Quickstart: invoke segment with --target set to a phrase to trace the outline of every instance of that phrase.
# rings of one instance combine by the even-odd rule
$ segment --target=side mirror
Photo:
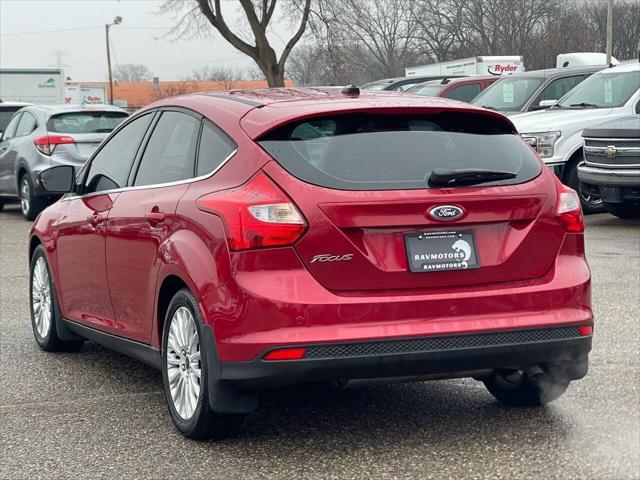
[[[56,194],[68,193],[74,191],[75,176],[75,169],[73,166],[65,165],[59,165],[43,171],[38,175],[38,180],[42,189],[45,193]]]
[[[532,110],[540,110],[549,108],[553,106],[557,103],[558,99],[551,99],[549,100],[544,100],[540,101],[538,105],[533,107]]]

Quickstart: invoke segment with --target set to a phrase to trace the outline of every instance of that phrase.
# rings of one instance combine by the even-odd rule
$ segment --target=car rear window
[[[343,190],[383,190],[428,188],[428,179],[433,168],[458,169],[487,169],[516,174],[514,178],[483,183],[486,185],[505,185],[526,182],[541,173],[541,164],[532,151],[511,128],[509,124],[497,118],[463,112],[442,112],[437,114],[414,115],[392,115],[352,114],[304,120],[276,129],[259,139],[259,144],[292,175],[314,185]]]
[[[51,116],[47,123],[47,130],[52,132],[72,134],[77,133],[108,133],[115,129],[128,116],[125,112],[101,111],[89,111],[85,112],[75,112],[63,113]]]

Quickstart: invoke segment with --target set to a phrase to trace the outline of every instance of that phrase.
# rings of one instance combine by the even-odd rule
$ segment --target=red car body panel
[[[293,177],[255,142],[261,135],[296,119],[342,112],[374,111],[391,113],[457,111],[498,119],[513,128],[509,120],[497,113],[457,102],[427,97],[372,93],[359,97],[311,90],[302,95],[284,91],[230,92],[231,98],[195,95],[160,101],[144,109],[178,106],[197,111],[221,127],[237,143],[237,152],[214,176],[174,186],[125,190],[119,193],[84,197],[67,196],[43,212],[36,221],[31,232],[31,249],[38,243],[45,245],[52,269],[62,317],[160,349],[163,319],[158,312],[164,286],[170,278],[179,278],[197,298],[204,318],[214,333],[219,362],[249,362],[273,347],[349,341],[377,340],[553,326],[592,324],[589,269],[585,257],[582,233],[567,233],[556,215],[557,192],[552,175],[545,167],[537,178],[523,184],[495,187],[437,188],[418,190],[344,191],[314,186]],[[261,170],[297,204],[310,227],[294,245],[234,252],[228,248],[225,219],[197,207],[199,198],[243,185]],[[475,230],[481,269],[420,274],[408,272],[403,233],[439,230]],[[425,215],[431,207],[445,203],[462,207],[467,214],[446,226]],[[311,262],[315,254],[354,255],[349,264]],[[164,212],[164,220],[150,223],[148,213]]]

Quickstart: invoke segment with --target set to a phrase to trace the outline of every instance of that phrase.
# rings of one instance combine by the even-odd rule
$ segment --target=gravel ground
[[[573,384],[562,398],[546,407],[525,410],[511,409],[498,405],[479,382],[464,380],[373,386],[336,391],[320,386],[297,387],[265,394],[259,410],[250,416],[240,438],[207,443],[188,441],[175,431],[166,412],[159,373],[137,362],[88,342],[78,354],[50,354],[40,351],[33,341],[28,313],[26,239],[29,225],[11,205],[0,216],[0,479],[71,478],[203,478],[212,479],[287,478],[503,478],[507,479],[556,478],[640,478],[640,222],[620,220],[605,214],[588,217],[587,246],[594,279],[593,302],[598,321],[589,376]]]

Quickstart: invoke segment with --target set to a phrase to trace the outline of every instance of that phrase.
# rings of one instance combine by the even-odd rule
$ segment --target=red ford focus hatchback
[[[171,419],[184,435],[194,438],[220,437],[238,432],[245,415],[256,408],[259,390],[303,382],[402,377],[409,379],[471,377],[483,382],[494,397],[509,405],[538,405],[558,398],[572,381],[586,375],[593,328],[590,300],[590,272],[584,254],[583,219],[577,194],[560,183],[520,138],[509,120],[494,112],[443,99],[359,92],[355,89],[283,89],[188,95],[151,104],[118,127],[78,173],[70,166],[57,166],[39,174],[38,188],[65,196],[38,216],[30,236],[30,306],[35,340],[44,350],[70,350],[88,338],[161,369]]]

